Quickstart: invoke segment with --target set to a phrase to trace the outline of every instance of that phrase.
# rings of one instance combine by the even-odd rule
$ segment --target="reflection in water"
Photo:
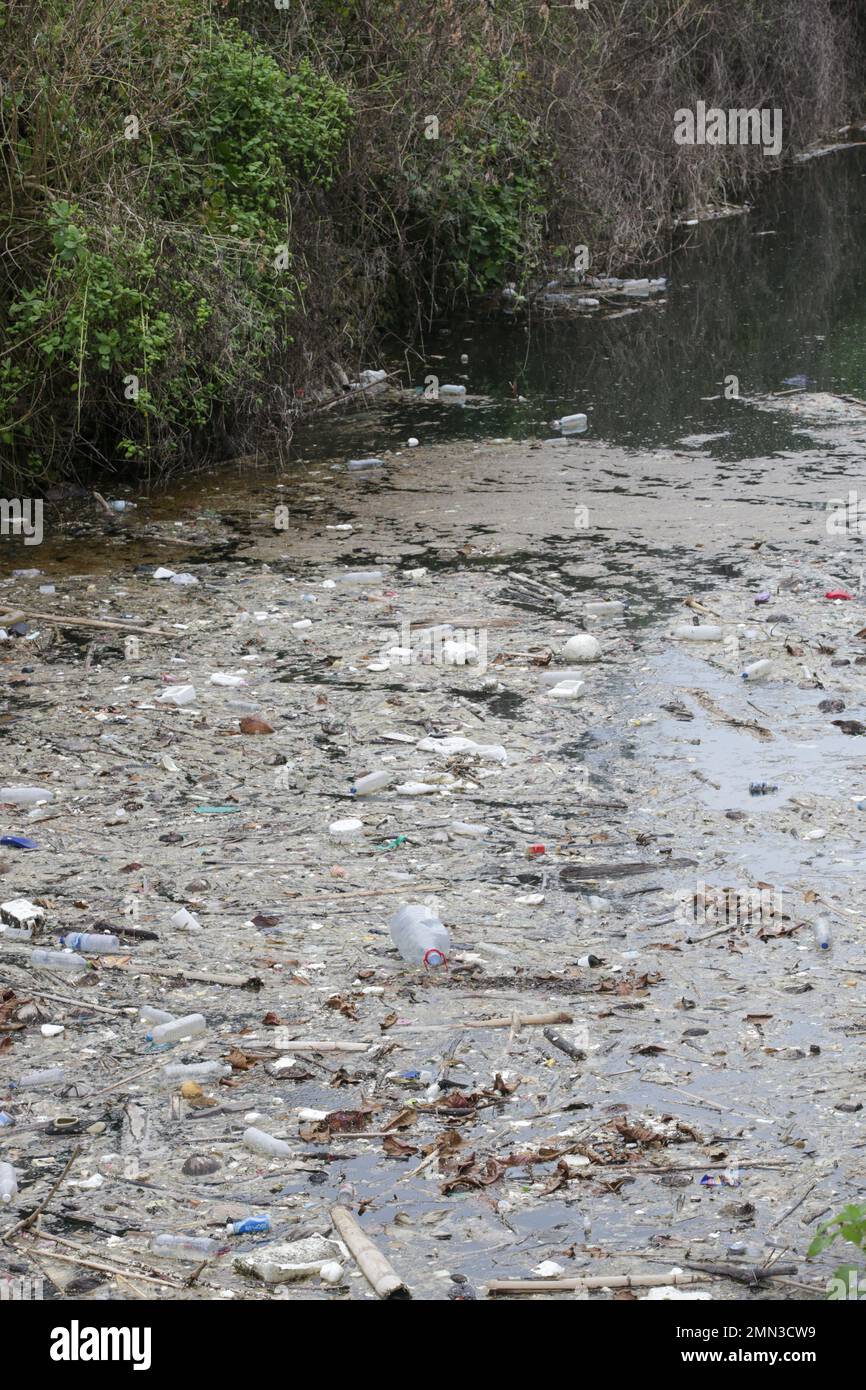
[[[793,430],[797,423],[723,398],[724,379],[735,374],[742,398],[785,389],[785,382],[805,375],[821,390],[866,395],[866,280],[862,273],[866,235],[866,149],[859,145],[840,154],[810,161],[767,182],[750,214],[683,229],[677,235],[678,252],[653,272],[670,276],[670,294],[661,302],[645,301],[640,313],[604,318],[604,311],[574,319],[475,315],[443,326],[418,357],[413,382],[418,387],[432,370],[443,381],[465,381],[471,398],[465,409],[418,399],[387,409],[383,420],[355,415],[335,428],[350,428],[354,447],[382,448],[415,433],[425,442],[496,435],[524,438],[549,437],[551,421],[570,409],[588,412],[591,438],[637,447],[664,447],[693,434],[726,434],[711,445],[717,457],[734,459],[809,446]],[[335,437],[318,422],[297,436],[304,455],[327,453]],[[469,367],[459,365],[462,352],[469,355]],[[511,384],[527,401],[515,402]]]

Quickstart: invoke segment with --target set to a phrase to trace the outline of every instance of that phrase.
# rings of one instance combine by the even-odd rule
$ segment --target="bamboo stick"
[[[413,1296],[388,1261],[362,1229],[352,1213],[343,1206],[335,1205],[329,1212],[336,1231],[347,1247],[370,1285],[379,1298],[388,1300],[395,1299],[409,1300]]]
[[[495,1280],[488,1283],[487,1288],[490,1295],[505,1293],[545,1293],[563,1291],[589,1290],[606,1288],[617,1289],[662,1287],[671,1285],[682,1286],[712,1282],[711,1275],[680,1272],[672,1272],[665,1275],[590,1276],[559,1279]]]

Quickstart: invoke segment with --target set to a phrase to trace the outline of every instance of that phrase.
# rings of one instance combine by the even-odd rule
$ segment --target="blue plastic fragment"
[[[0,846],[4,846],[25,849],[34,849],[38,848],[38,843],[24,836],[12,835],[0,837]]]

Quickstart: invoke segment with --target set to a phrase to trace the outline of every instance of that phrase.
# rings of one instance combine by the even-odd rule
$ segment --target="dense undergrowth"
[[[0,462],[5,471],[34,484],[85,470],[131,467],[143,475],[288,436],[298,402],[366,362],[384,328],[407,339],[457,301],[526,281],[541,264],[569,264],[576,244],[589,246],[594,269],[610,268],[656,249],[679,209],[740,197],[749,180],[773,164],[755,146],[678,146],[671,137],[677,107],[781,107],[786,155],[840,125],[859,110],[862,23],[855,0],[589,0],[588,8],[527,0],[150,0],[16,0],[0,4],[0,129],[4,155],[0,187]]]

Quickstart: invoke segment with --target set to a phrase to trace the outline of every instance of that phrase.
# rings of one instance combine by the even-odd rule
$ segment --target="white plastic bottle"
[[[156,1043],[173,1042],[204,1033],[207,1027],[205,1018],[199,1014],[192,1014],[155,1026],[147,1036],[148,1040]]]
[[[823,918],[818,918],[814,924],[813,929],[816,945],[821,951],[830,949],[832,942],[831,930],[827,921]]]
[[[286,1157],[291,1155],[292,1150],[288,1144],[261,1130],[251,1126],[243,1133],[243,1145],[252,1151],[272,1157]]]
[[[33,787],[22,787],[9,786],[0,788],[0,804],[32,805],[44,801],[53,801],[53,792],[45,788]]]
[[[772,664],[770,660],[766,659],[760,659],[743,669],[741,673],[741,678],[745,681],[761,679],[772,671]]]
[[[17,1180],[14,1168],[8,1162],[0,1162],[0,1200],[5,1204],[10,1203],[18,1194]]]
[[[722,637],[722,630],[720,626],[714,625],[702,625],[685,625],[677,627],[673,634],[674,638],[681,640],[694,641],[720,641]]]
[[[77,970],[86,971],[88,967],[86,960],[79,955],[70,951],[59,951],[37,948],[32,951],[30,963],[34,966],[41,966],[52,969]]]
[[[61,944],[68,950],[79,951],[89,954],[109,954],[116,953],[119,949],[120,945],[118,937],[113,935],[93,933],[69,933],[61,938]]]
[[[163,1024],[175,1021],[177,1016],[149,1005],[144,1005],[140,1007],[139,1016],[140,1021],[155,1024]]]
[[[371,794],[390,786],[395,780],[395,774],[384,770],[380,770],[364,775],[357,779],[351,788],[352,796],[362,796]]]
[[[448,931],[432,910],[424,905],[404,905],[394,915],[389,924],[390,934],[402,958],[409,964],[435,968],[447,966],[451,943]]]

